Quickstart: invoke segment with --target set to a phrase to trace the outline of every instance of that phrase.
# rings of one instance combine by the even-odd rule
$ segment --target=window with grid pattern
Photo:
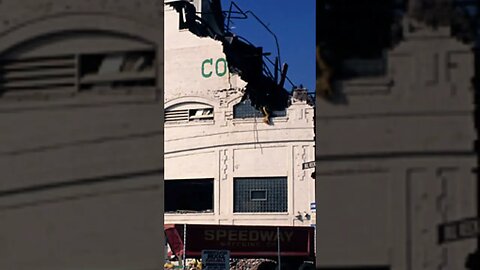
[[[287,212],[287,177],[269,177],[267,178],[238,178],[234,179],[234,212],[239,213],[266,212]]]
[[[252,107],[251,100],[247,99],[237,104],[233,107],[233,112],[234,118],[254,118],[258,117],[259,118],[263,117],[263,113],[258,110],[253,106]],[[275,111],[272,113],[272,117],[282,117],[286,116],[286,110],[282,110],[284,111]]]

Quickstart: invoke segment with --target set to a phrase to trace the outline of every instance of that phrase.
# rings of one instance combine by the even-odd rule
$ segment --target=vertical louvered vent
[[[75,89],[76,81],[76,63],[74,54],[65,56],[41,57],[20,59],[4,60],[0,61],[0,93],[22,91],[46,90]]]

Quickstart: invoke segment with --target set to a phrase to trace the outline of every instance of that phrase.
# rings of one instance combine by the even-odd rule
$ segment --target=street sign
[[[303,163],[302,165],[302,169],[305,169],[303,170],[308,169],[315,168],[315,161],[311,161],[309,162]]]
[[[438,240],[440,244],[465,239],[478,237],[480,234],[479,226],[480,222],[480,218],[475,217],[473,218],[468,218],[456,221],[446,223],[438,225],[438,234],[439,238]]]
[[[230,268],[230,251],[226,250],[202,250],[202,269],[207,270],[229,270]]]

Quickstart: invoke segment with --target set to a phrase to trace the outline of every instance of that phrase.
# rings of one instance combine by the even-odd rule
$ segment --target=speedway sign
[[[276,257],[278,254],[278,245],[280,241],[281,256],[308,257],[313,256],[314,246],[314,229],[309,227],[301,226],[279,226],[279,231],[276,226],[255,226],[233,225],[218,225],[188,224],[186,227],[186,255],[192,257],[201,256],[203,250],[226,250],[230,251],[230,256],[235,258],[246,257],[258,258],[271,257]],[[183,249],[182,238],[183,240],[184,224],[171,224],[169,228],[166,232],[169,239],[180,253]],[[175,246],[175,242],[180,242]]]

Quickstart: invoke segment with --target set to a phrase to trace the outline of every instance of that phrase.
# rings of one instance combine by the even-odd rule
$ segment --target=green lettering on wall
[[[221,58],[217,59],[215,67],[216,68],[216,72],[217,76],[221,77],[225,75],[227,71],[227,64],[225,59],[224,58]],[[224,71],[220,72],[219,71],[219,63],[223,63],[223,67],[222,70]]]
[[[225,58],[220,58],[216,60],[215,65],[215,74],[219,77],[225,76],[228,70],[227,62]],[[205,59],[202,63],[201,68],[202,75],[204,78],[208,78],[212,76],[213,72],[213,60],[214,59],[210,58],[209,59]],[[210,70],[207,74],[207,69]]]
[[[202,62],[202,68],[201,66],[202,75],[204,78],[208,78],[211,77],[211,76],[213,72],[211,70],[209,73],[205,73],[205,64],[208,63],[209,63],[211,67],[213,63],[213,59],[209,58],[211,59],[207,59]]]

